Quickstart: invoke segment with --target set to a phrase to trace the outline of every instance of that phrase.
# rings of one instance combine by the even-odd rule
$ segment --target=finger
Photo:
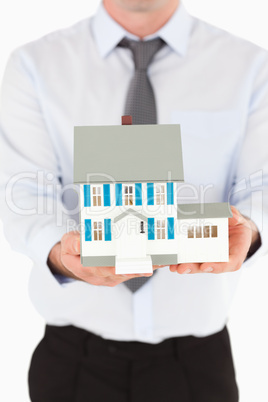
[[[183,264],[171,265],[170,267],[170,271],[172,272],[176,272],[180,274],[185,274],[200,273],[200,264],[198,263],[181,263]]]
[[[80,255],[80,235],[78,231],[73,231],[68,233],[67,233],[62,237],[61,244],[61,250],[62,254]]]
[[[62,254],[61,257],[61,262],[67,270],[73,273],[73,274],[81,279],[83,279],[86,271],[82,264],[81,263],[80,255],[64,254]]]
[[[121,276],[124,278],[124,282],[126,280],[129,280],[133,278],[146,277],[150,277],[154,274],[152,273],[144,273],[140,274],[129,274],[115,275],[119,277]]]
[[[247,221],[245,217],[233,206],[231,206],[231,208],[233,216],[228,220],[229,224],[230,227],[235,226],[241,224],[247,225]]]
[[[217,274],[221,273],[234,272],[238,270],[242,265],[243,261],[238,258],[238,257],[234,255],[230,255],[229,260],[229,262],[205,263],[201,264],[200,270],[205,273],[213,273]]]
[[[109,278],[116,278],[115,271],[115,267],[109,266],[104,266],[98,267],[94,266],[90,267],[84,267],[82,264],[81,266],[80,257],[74,256],[68,256],[70,262],[71,259],[72,263],[72,272],[84,280],[90,279],[92,284],[92,280],[95,278],[98,283],[97,279],[98,280],[103,280]]]

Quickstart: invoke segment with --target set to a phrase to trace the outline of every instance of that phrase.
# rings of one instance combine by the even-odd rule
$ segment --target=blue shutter
[[[169,217],[170,218],[167,218],[168,234],[168,239],[174,239],[174,219],[173,217]]]
[[[169,182],[167,184],[167,205],[172,205],[174,204],[173,187],[173,183]]]
[[[148,240],[153,240],[155,239],[154,228],[154,218],[148,218]]]
[[[104,225],[105,237],[105,241],[111,241],[111,219],[104,219]]]
[[[147,205],[154,205],[154,183],[147,183]]]
[[[116,183],[115,186],[115,194],[116,202],[116,206],[121,206],[122,204],[122,184],[118,183]]]
[[[84,185],[84,207],[90,207],[91,205],[90,189],[90,185]]]
[[[107,207],[105,206],[110,206],[110,184],[103,184],[103,188],[104,202],[104,206]]]
[[[85,219],[85,241],[90,241],[92,240],[91,225],[91,219]]]
[[[140,205],[142,205],[142,184],[140,183],[135,183],[135,204],[139,206]]]

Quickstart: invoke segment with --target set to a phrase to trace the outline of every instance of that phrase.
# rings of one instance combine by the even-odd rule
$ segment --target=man
[[[157,401],[234,402],[239,400],[226,324],[228,312],[244,260],[253,261],[266,251],[267,186],[268,160],[265,144],[268,102],[267,52],[211,26],[188,15],[179,0],[104,0],[96,15],[77,24],[72,28],[51,34],[14,52],[8,64],[3,82],[1,120],[3,163],[7,185],[6,201],[1,208],[6,226],[6,235],[16,249],[28,253],[36,263],[30,281],[31,298],[47,323],[45,336],[34,353],[30,369],[29,380],[31,400],[40,402],[79,401]],[[233,218],[229,220],[230,258],[228,263],[184,264],[154,269],[158,271],[134,293],[124,284],[138,275],[121,276],[109,267],[82,267],[80,263],[80,248],[79,233],[76,229],[77,217],[77,197],[69,185],[72,181],[73,125],[120,124],[120,117],[124,111],[129,86],[134,73],[134,61],[131,47],[121,46],[124,38],[131,41],[160,39],[164,42],[155,54],[146,72],[152,86],[157,110],[157,124],[181,123],[186,184],[181,188],[178,197],[192,201],[215,202],[230,200],[233,206]],[[252,197],[253,192],[263,191],[264,198]]]

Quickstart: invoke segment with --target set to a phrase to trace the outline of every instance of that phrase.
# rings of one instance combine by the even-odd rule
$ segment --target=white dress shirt
[[[10,57],[4,77],[1,94],[1,145],[2,183],[8,183],[5,198],[2,184],[1,210],[6,236],[15,250],[28,254],[34,261],[29,287],[32,301],[48,323],[54,325],[74,325],[93,332],[105,338],[120,340],[137,340],[154,344],[168,337],[187,335],[206,336],[222,329],[228,319],[228,312],[242,269],[234,273],[181,275],[170,272],[168,267],[159,269],[157,274],[133,295],[123,283],[113,288],[95,286],[78,281],[65,281],[52,275],[46,264],[49,251],[78,221],[78,200],[73,184],[73,127],[77,125],[113,125],[120,124],[129,83],[134,71],[134,66],[130,50],[115,46],[125,35],[132,37],[108,15],[102,5],[96,15],[69,28],[55,32],[15,50]],[[262,237],[262,246],[249,261],[254,260],[267,251],[268,127],[268,56],[265,50],[188,15],[181,4],[171,19],[152,37],[159,36],[168,44],[159,51],[149,69],[149,73],[156,99],[159,124],[181,123],[185,182],[178,195],[179,202],[217,202],[228,201],[256,222]]]

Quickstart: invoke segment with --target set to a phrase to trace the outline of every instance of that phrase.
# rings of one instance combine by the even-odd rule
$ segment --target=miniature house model
[[[180,125],[123,125],[121,126],[99,126],[75,127],[74,148],[74,182],[80,185],[81,259],[83,266],[116,266],[116,273],[151,273],[153,265],[166,265],[190,262],[211,262],[228,261],[228,217],[232,217],[228,203],[198,204],[176,204],[176,192],[178,184],[184,181],[180,129]]]

